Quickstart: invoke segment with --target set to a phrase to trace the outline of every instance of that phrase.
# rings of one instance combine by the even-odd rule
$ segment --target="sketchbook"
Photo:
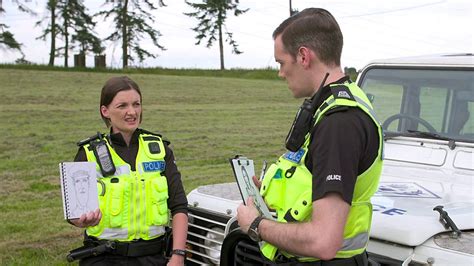
[[[98,201],[97,178],[98,173],[96,170],[96,162],[61,162],[59,165],[61,190],[63,203],[64,217],[67,220],[80,218],[81,215],[90,211],[94,211],[99,208]]]
[[[254,167],[254,162],[244,157],[236,157],[238,158],[229,159],[243,200],[244,204],[246,204],[247,198],[251,196],[254,200],[254,204],[259,211],[261,215],[268,219],[275,220],[267,206],[264,200],[260,194],[259,190],[253,182],[252,178],[255,174]]]

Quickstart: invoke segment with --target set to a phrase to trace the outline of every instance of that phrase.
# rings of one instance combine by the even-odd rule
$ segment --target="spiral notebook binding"
[[[60,179],[64,217],[66,220],[79,218],[82,213],[77,212],[85,212],[93,211],[99,208],[97,186],[95,181],[98,175],[95,162],[60,162],[59,165]],[[80,199],[75,188],[75,181],[74,177],[79,173],[87,176],[81,176],[81,182],[86,182],[84,189],[86,190],[80,193],[87,198],[85,206],[77,207]]]
[[[63,201],[65,213],[65,219],[69,219],[70,215],[71,217],[69,203],[68,198],[69,200],[68,191],[68,185],[66,173],[65,168],[65,163],[63,162],[64,163],[60,163],[61,176],[61,180],[63,197]]]

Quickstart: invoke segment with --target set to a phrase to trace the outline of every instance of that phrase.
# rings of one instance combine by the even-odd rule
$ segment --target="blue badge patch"
[[[299,163],[301,160],[305,152],[304,149],[300,148],[297,152],[293,152],[289,151],[283,156],[284,158],[295,163]]]
[[[161,171],[165,170],[165,162],[163,161],[153,161],[149,162],[144,162],[142,163],[144,171],[146,172],[150,172]]]

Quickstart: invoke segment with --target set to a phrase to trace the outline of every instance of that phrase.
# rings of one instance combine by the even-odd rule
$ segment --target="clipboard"
[[[229,159],[234,175],[242,197],[243,203],[246,204],[247,198],[251,196],[254,200],[254,204],[261,215],[268,219],[275,220],[259,192],[259,190],[253,182],[252,178],[255,174],[254,167],[254,162],[246,157],[236,156],[235,158]]]

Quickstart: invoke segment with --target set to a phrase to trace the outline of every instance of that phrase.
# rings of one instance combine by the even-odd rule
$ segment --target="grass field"
[[[65,256],[70,249],[80,246],[82,230],[72,227],[63,220],[63,216],[57,164],[61,161],[71,161],[77,151],[76,142],[97,132],[106,130],[98,111],[100,89],[107,78],[118,73],[71,72],[26,70],[1,68],[0,73],[0,117],[2,128],[0,146],[0,265],[59,265],[66,264]],[[263,160],[274,161],[284,150],[284,140],[301,100],[293,99],[284,82],[279,80],[200,77],[142,74],[127,74],[140,85],[144,97],[143,101],[144,117],[142,127],[151,131],[160,132],[171,141],[187,193],[199,185],[233,181],[232,171],[227,159],[237,154],[242,154],[254,159],[258,170]]]

